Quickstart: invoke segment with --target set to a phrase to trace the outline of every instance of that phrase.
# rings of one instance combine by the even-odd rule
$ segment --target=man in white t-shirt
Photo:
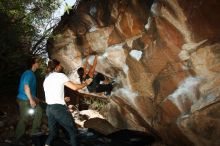
[[[80,84],[76,84],[70,81],[68,77],[63,73],[59,72],[62,70],[62,65],[61,67],[60,62],[54,59],[48,62],[48,70],[49,74],[48,75],[45,79],[43,84],[47,106],[46,112],[48,119],[49,135],[46,141],[45,146],[50,146],[57,134],[56,123],[60,124],[61,126],[65,128],[69,135],[70,139],[71,146],[77,146],[76,139],[76,131],[73,118],[72,117],[64,100],[64,86],[66,86],[71,89],[74,90],[78,90],[83,88],[88,85],[92,82],[92,79],[87,79],[84,83]]]

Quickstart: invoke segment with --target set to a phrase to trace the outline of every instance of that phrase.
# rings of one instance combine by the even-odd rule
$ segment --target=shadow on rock
[[[128,130],[124,129],[126,130],[121,130],[113,133],[107,136],[107,138],[111,139],[111,145],[118,146],[145,146],[150,145],[155,142],[155,138],[154,137],[143,132],[137,131]]]

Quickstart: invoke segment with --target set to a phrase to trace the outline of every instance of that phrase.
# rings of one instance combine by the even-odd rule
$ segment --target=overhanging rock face
[[[81,66],[86,56],[90,56],[90,62],[92,62],[93,54],[97,54],[98,58],[98,62],[96,70],[104,74],[110,78],[116,80],[117,84],[110,98],[110,102],[105,108],[105,116],[112,125],[120,129],[126,129],[137,130],[158,135],[169,145],[188,146],[192,145],[201,146],[215,146],[220,145],[220,119],[219,104],[220,82],[220,17],[219,13],[220,2],[217,0],[202,1],[194,0],[188,0],[184,1],[178,0],[159,0],[155,1],[151,0],[81,0],[75,9],[68,14],[64,15],[60,23],[54,32],[53,38],[48,41],[48,49],[50,57],[58,59],[63,64],[67,74],[71,77],[72,80],[77,81],[76,70]]]

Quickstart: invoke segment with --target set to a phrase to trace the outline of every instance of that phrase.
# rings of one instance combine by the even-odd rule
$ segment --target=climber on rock
[[[78,74],[80,79],[80,82],[82,82],[89,78],[93,78],[93,80],[91,84],[87,86],[88,91],[92,93],[95,92],[93,93],[98,93],[105,92],[105,95],[110,95],[113,88],[113,87],[112,83],[105,84],[101,84],[101,81],[105,81],[105,76],[103,74],[99,73],[95,73],[95,69],[97,64],[97,58],[96,54],[92,65],[92,66],[89,67],[89,70],[87,70],[87,65],[89,64],[88,62],[88,58],[87,56],[86,61],[83,67],[80,67],[77,71]]]

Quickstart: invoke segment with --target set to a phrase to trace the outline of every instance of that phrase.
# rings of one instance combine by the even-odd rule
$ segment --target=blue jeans
[[[48,118],[49,135],[47,139],[45,144],[50,145],[52,144],[52,142],[57,135],[58,132],[57,127],[56,125],[59,124],[68,132],[70,139],[71,146],[77,146],[76,139],[76,130],[74,120],[72,116],[65,105],[58,104],[54,104],[52,105],[47,105],[46,113]]]

